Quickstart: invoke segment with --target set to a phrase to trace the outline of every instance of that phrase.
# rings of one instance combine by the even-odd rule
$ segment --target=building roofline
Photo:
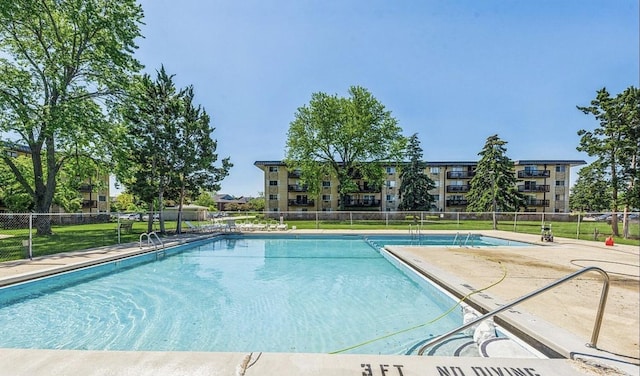
[[[538,160],[513,160],[514,165],[527,165],[542,164],[561,165],[561,164],[573,166],[585,165],[587,162],[583,160],[569,160],[555,159],[545,160],[542,159]],[[474,166],[478,164],[478,161],[426,161],[427,166],[450,166],[454,165],[463,166]],[[272,160],[270,161],[258,161],[254,162],[254,166],[287,166],[283,161]],[[409,163],[407,162],[396,162],[399,164]],[[392,164],[395,162],[390,162],[388,163]]]

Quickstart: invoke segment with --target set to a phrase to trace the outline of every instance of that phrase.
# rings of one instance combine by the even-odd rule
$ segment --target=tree
[[[177,232],[181,229],[181,215],[182,206],[187,195],[198,195],[200,190],[218,190],[220,181],[225,177],[232,166],[228,158],[223,159],[221,168],[214,165],[218,157],[216,153],[217,142],[210,137],[215,129],[210,127],[210,118],[204,109],[193,104],[193,86],[180,90],[176,89],[173,79],[162,66],[154,80],[146,74],[139,78],[131,94],[131,98],[123,112],[123,118],[128,130],[124,155],[119,159],[118,178],[129,190],[148,204],[149,211],[153,212],[154,204],[161,209],[165,198],[178,201],[179,209]],[[160,231],[165,232],[164,221],[161,215],[160,220]],[[148,223],[151,231],[152,215]]]
[[[569,201],[570,210],[584,212],[599,212],[607,210],[611,207],[610,201],[611,199],[611,191],[607,181],[605,179],[605,174],[601,166],[596,163],[593,163],[588,166],[582,168],[578,173],[578,178],[571,190]]]
[[[169,164],[178,177],[176,184],[179,191],[179,203],[177,233],[181,232],[182,209],[187,192],[196,195],[202,190],[216,191],[220,189],[219,182],[223,180],[228,174],[229,169],[233,166],[228,157],[221,161],[221,167],[215,167],[218,156],[215,152],[217,148],[217,141],[210,137],[215,128],[210,127],[210,118],[204,109],[200,106],[196,107],[193,103],[194,94],[193,87],[189,86],[183,93],[179,109],[179,120],[177,129],[170,130],[168,137],[172,146],[169,152]]]
[[[141,67],[133,55],[135,39],[141,36],[139,28],[142,17],[142,10],[135,0],[124,0],[116,2],[97,0],[74,1],[70,0],[14,0],[0,2],[0,131],[13,133],[30,149],[33,175],[31,182],[2,149],[0,158],[7,164],[26,193],[32,197],[35,212],[48,213],[56,191],[56,175],[77,149],[83,154],[107,155],[101,151],[96,152],[103,140],[110,138],[111,131],[105,113],[129,81],[130,74]],[[38,216],[34,222],[39,234],[50,234],[50,222],[48,216]]]
[[[128,102],[122,108],[122,114],[127,136],[122,138],[125,142],[118,151],[122,154],[117,156],[118,166],[116,172],[118,180],[122,182],[126,189],[147,204],[147,212],[154,213],[154,205],[159,211],[163,206],[164,194],[166,189],[170,184],[171,179],[175,179],[175,173],[171,168],[168,155],[171,151],[170,133],[178,128],[180,99],[181,94],[176,88],[172,77],[162,68],[157,72],[155,81],[147,74],[137,77],[130,89]],[[164,221],[161,215],[160,220],[160,232],[165,232]],[[153,220],[149,219],[148,230],[152,230]]]
[[[493,229],[497,229],[496,212],[514,212],[526,206],[526,199],[517,189],[516,185],[517,180],[514,174],[514,164],[506,155],[506,142],[500,139],[497,134],[488,137],[482,150],[477,154],[481,156],[474,175],[470,181],[470,188],[466,197],[469,202],[466,210],[470,212],[493,212]]]
[[[409,163],[406,167],[402,167],[400,172],[401,184],[399,190],[399,197],[400,199],[399,210],[414,211],[419,211],[430,210],[434,201],[433,196],[428,192],[435,188],[435,184],[431,178],[423,172],[427,166],[422,160],[422,149],[416,134],[413,134],[408,140],[406,155],[409,159]]]
[[[630,87],[622,93],[613,98],[605,88],[598,91],[595,99],[591,101],[591,106],[576,106],[583,113],[593,115],[599,122],[599,127],[590,132],[584,129],[579,130],[578,134],[581,138],[577,150],[586,152],[589,156],[596,157],[596,161],[599,165],[606,166],[606,171],[611,192],[610,208],[613,214],[611,224],[613,235],[619,236],[617,213],[622,205],[625,213],[632,207],[638,203],[638,196],[640,177],[638,165],[640,154],[640,94],[637,88]],[[628,222],[625,220],[624,236],[628,238]]]
[[[322,180],[328,175],[339,181],[340,208],[344,209],[346,195],[357,191],[358,187],[354,180],[361,177],[374,186],[380,186],[384,180],[385,173],[382,162],[397,161],[401,159],[406,140],[401,134],[397,121],[369,91],[359,86],[352,86],[349,90],[349,98],[344,98],[319,92],[313,94],[309,104],[298,108],[288,132],[286,147],[286,163],[290,170],[298,169],[301,173],[301,182],[306,186],[309,193],[317,197],[320,193]]]
[[[213,194],[209,192],[202,191],[193,202],[196,205],[206,207],[211,211],[216,210],[216,204],[213,197]]]

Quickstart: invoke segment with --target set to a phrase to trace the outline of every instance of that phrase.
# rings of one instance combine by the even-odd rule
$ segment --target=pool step
[[[478,357],[481,355],[477,345],[473,340],[473,336],[460,334],[452,337],[436,345],[423,354],[425,356],[445,356],[468,357]],[[417,353],[417,351],[426,341],[426,340],[415,346],[413,353]]]
[[[474,340],[473,336],[460,334],[452,337],[436,345],[423,354],[425,356],[443,356],[466,357],[505,358],[537,358],[535,355],[516,342],[507,337],[503,337],[491,338],[484,341],[478,346]],[[416,354],[418,349],[427,341],[425,339],[422,343],[415,345],[411,354]]]

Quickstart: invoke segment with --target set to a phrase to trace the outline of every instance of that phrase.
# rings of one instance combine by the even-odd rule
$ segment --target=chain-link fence
[[[181,232],[222,232],[229,226],[219,224],[261,224],[250,228],[275,229],[297,229],[405,230],[417,226],[423,230],[435,230],[479,231],[493,229],[495,223],[496,229],[521,233],[540,234],[546,226],[557,237],[602,241],[612,233],[612,215],[607,213],[575,214],[553,213],[478,213],[456,212],[437,213],[431,212],[320,212],[298,211],[292,212],[237,213],[213,213],[203,216],[186,217],[181,223]],[[122,213],[64,214],[0,213],[0,261],[13,260],[124,243],[138,242],[141,234],[151,232],[176,233],[177,222],[175,215],[168,214]],[[640,244],[640,216],[638,212],[617,216],[620,243]],[[620,239],[627,230],[627,239]],[[159,220],[162,216],[163,222],[162,227]],[[275,225],[287,225],[282,228]]]

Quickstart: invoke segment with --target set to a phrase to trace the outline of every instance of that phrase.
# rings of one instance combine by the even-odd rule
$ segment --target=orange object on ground
[[[605,241],[605,245],[608,246],[612,246],[614,245],[614,241],[612,237],[610,235]]]

